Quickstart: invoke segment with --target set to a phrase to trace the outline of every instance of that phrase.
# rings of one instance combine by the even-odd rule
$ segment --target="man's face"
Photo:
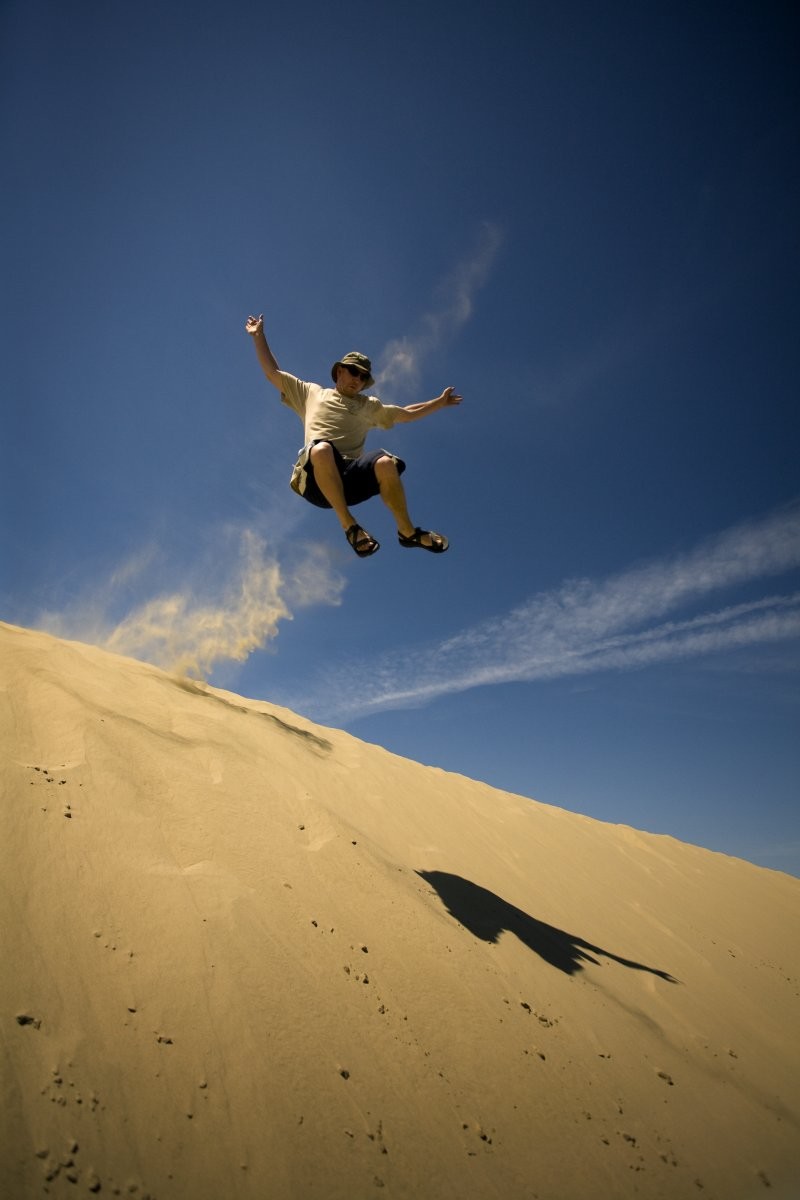
[[[350,396],[358,394],[362,390],[368,376],[357,368],[340,365],[337,369],[336,384],[337,389],[341,394]]]

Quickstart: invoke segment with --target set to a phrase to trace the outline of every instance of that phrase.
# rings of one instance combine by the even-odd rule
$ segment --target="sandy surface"
[[[176,679],[153,667],[0,623],[0,790],[2,794],[2,1158],[0,1192],[6,1198],[134,1195],[139,1200],[353,1200],[402,1196],[424,1200],[614,1200],[618,1197],[793,1200],[800,1195],[800,880],[672,840],[594,821],[411,762],[272,706]]]

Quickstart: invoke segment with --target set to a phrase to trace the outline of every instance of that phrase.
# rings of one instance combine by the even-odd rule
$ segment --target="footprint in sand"
[[[26,1026],[30,1026],[38,1030],[41,1026],[43,1020],[28,1013],[18,1013],[15,1018],[18,1025],[25,1027]]]

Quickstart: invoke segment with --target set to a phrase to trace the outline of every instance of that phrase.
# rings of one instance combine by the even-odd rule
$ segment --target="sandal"
[[[346,530],[346,537],[349,543],[359,557],[368,557],[375,553],[380,547],[380,543],[373,538],[361,527],[357,524],[354,524]]]
[[[448,539],[440,534],[417,527],[413,535],[407,537],[398,531],[398,537],[400,545],[408,548],[417,547],[433,553],[443,553],[448,549],[449,545]],[[422,540],[428,538],[427,542]]]

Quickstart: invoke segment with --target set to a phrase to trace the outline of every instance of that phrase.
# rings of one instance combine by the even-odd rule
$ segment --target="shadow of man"
[[[679,982],[666,972],[622,957],[588,942],[577,935],[566,932],[530,916],[490,891],[460,876],[440,871],[417,871],[418,875],[436,891],[450,914],[474,935],[495,945],[503,931],[513,933],[524,944],[553,966],[571,976],[582,969],[585,962],[600,965],[595,955],[612,960],[627,968],[649,972],[668,982]]]

